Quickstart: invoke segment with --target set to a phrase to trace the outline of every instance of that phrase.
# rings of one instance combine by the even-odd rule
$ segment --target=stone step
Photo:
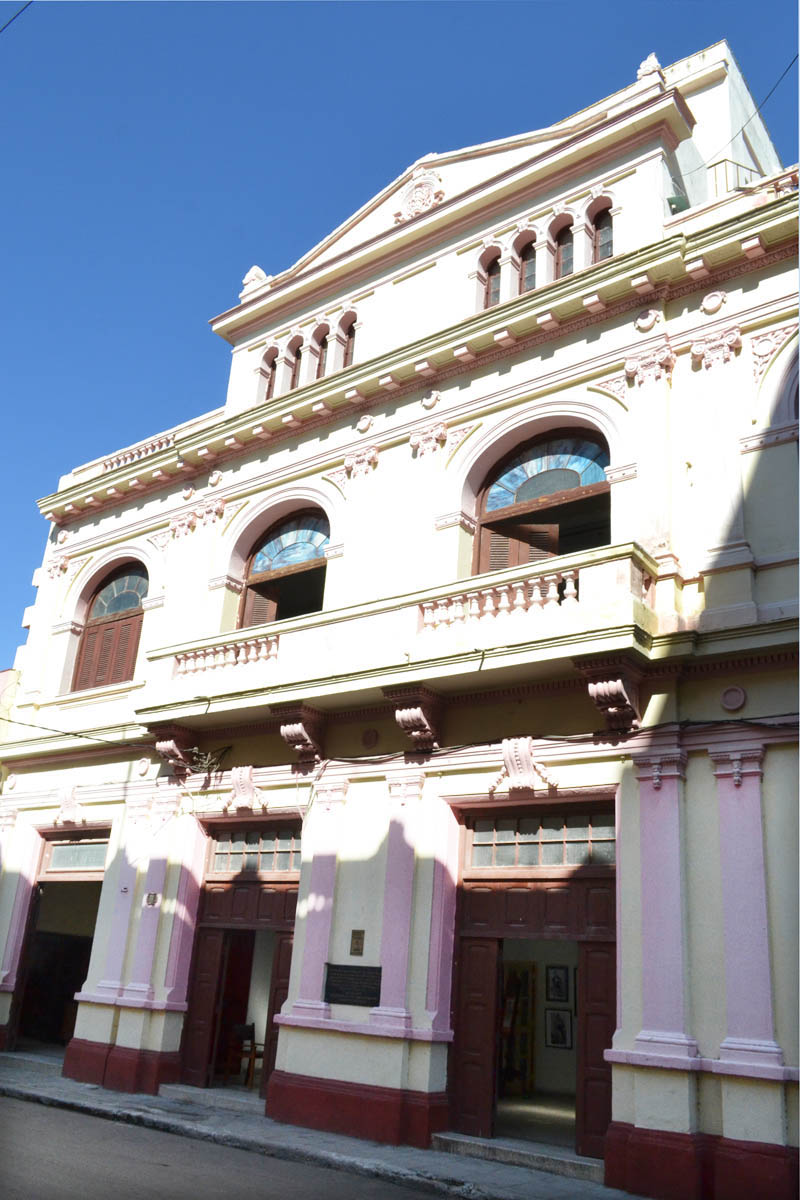
[[[455,1133],[439,1133],[432,1136],[431,1148],[435,1150],[518,1166],[572,1178],[603,1184],[604,1168],[602,1161],[581,1156],[561,1146],[551,1146],[517,1139],[501,1138],[478,1138]]]
[[[61,1076],[63,1066],[63,1054],[45,1055],[36,1052],[16,1051],[2,1051],[0,1055],[0,1071],[4,1073],[19,1071],[29,1072],[33,1070],[49,1075]]]

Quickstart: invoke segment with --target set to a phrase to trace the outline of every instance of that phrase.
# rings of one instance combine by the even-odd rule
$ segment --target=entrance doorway
[[[86,981],[102,885],[102,881],[46,882],[39,884],[31,912],[23,959],[17,1037],[45,1044],[66,1045],[72,1037],[78,1006],[74,998]]]
[[[453,1126],[459,1132],[482,1138],[504,1136],[573,1147],[580,1155],[603,1158],[605,1134],[611,1118],[611,1069],[604,1059],[616,1025],[614,818],[606,802],[584,800],[580,806],[566,802],[561,812],[487,806],[485,799],[467,799],[453,804],[466,810],[461,877],[458,894],[453,1017],[454,1039],[450,1056],[449,1085]]]
[[[576,994],[578,950],[577,942],[504,938],[501,951],[501,1007],[494,1135],[574,1148],[575,1142],[577,1059],[577,1011]]]

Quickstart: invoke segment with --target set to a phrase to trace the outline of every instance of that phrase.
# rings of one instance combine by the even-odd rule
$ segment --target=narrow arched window
[[[140,564],[128,563],[106,576],[91,598],[86,624],[81,637],[72,690],[79,690],[124,682],[133,678],[143,616],[142,603],[148,592],[148,578],[146,570]]]
[[[274,352],[269,360],[264,362],[264,370],[266,373],[266,381],[265,400],[269,400],[273,398],[275,389],[277,366],[277,356]]]
[[[613,234],[611,213],[609,209],[604,209],[596,215],[592,223],[593,229],[593,262],[599,262],[613,255]]]
[[[295,388],[299,385],[302,356],[302,346],[298,345],[293,353],[292,360],[292,364],[290,382],[290,390]]]
[[[485,271],[486,277],[484,292],[484,307],[487,308],[491,307],[498,303],[500,298],[500,274],[501,270],[499,256],[491,261],[487,266]]]
[[[344,332],[345,339],[345,343],[343,361],[343,368],[348,368],[353,364],[356,332],[355,325],[355,321],[352,321],[348,327]]]
[[[488,476],[480,496],[477,546],[474,570],[480,572],[499,569],[608,544],[610,537],[609,487],[604,470],[609,461],[608,451],[597,435],[579,430],[553,431],[529,444],[502,461]]]
[[[573,235],[570,227],[565,227],[558,234],[556,238],[555,271],[555,278],[559,279],[569,275],[573,272]]]
[[[536,288],[536,265],[535,242],[529,242],[520,253],[519,291],[521,295]]]
[[[325,550],[329,541],[329,522],[320,509],[309,509],[284,518],[271,527],[255,546],[248,563],[247,579],[241,612],[240,627],[246,627],[320,611],[322,607],[326,567]]]
[[[318,351],[316,373],[315,377],[317,380],[321,378],[325,375],[327,361],[328,347],[328,341],[327,334],[321,338],[318,344]]]

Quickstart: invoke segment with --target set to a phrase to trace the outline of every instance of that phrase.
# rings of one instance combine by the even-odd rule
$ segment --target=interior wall
[[[536,970],[534,1032],[535,1038],[534,1091],[574,1095],[576,1090],[577,1062],[577,1019],[575,1011],[575,968],[578,963],[578,942],[543,939],[507,939],[503,943],[503,964],[535,962]],[[552,1048],[545,1045],[545,1009],[560,1010],[570,1015],[572,1030],[572,1049]],[[569,980],[569,992],[567,1001],[546,1001],[546,966],[568,966]]]
[[[272,930],[256,930],[255,935],[255,942],[246,1020],[248,1024],[253,1023],[256,1040],[261,1042],[264,1038],[268,1013],[272,968],[276,935]]]
[[[93,937],[97,918],[102,882],[98,881],[48,882],[43,883],[36,928],[39,932],[59,933],[77,936]]]

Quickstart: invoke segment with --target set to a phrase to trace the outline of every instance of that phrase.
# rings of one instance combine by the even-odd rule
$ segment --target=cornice
[[[493,362],[536,349],[643,305],[642,279],[652,282],[651,299],[662,304],[689,293],[709,290],[726,279],[759,271],[791,256],[796,251],[796,196],[789,196],[716,227],[726,254],[739,245],[737,260],[708,265],[701,278],[687,277],[687,266],[708,258],[709,247],[699,234],[679,235],[626,255],[621,255],[472,316],[427,338],[290,392],[260,407],[234,414],[201,429],[193,428],[147,458],[145,472],[141,461],[115,468],[44,498],[39,504],[42,514],[62,525],[113,508],[130,495],[158,491],[180,479],[194,479],[223,462],[251,453],[259,446],[269,444],[270,448],[385,400],[389,393],[379,381],[391,378],[393,400],[429,386],[429,378],[421,378],[415,366],[422,361],[434,371],[437,382],[461,376]],[[754,227],[785,239],[755,259],[740,250]],[[495,341],[496,334],[511,327],[514,341],[504,345]],[[599,297],[600,308],[589,312],[583,303],[587,296]]]

